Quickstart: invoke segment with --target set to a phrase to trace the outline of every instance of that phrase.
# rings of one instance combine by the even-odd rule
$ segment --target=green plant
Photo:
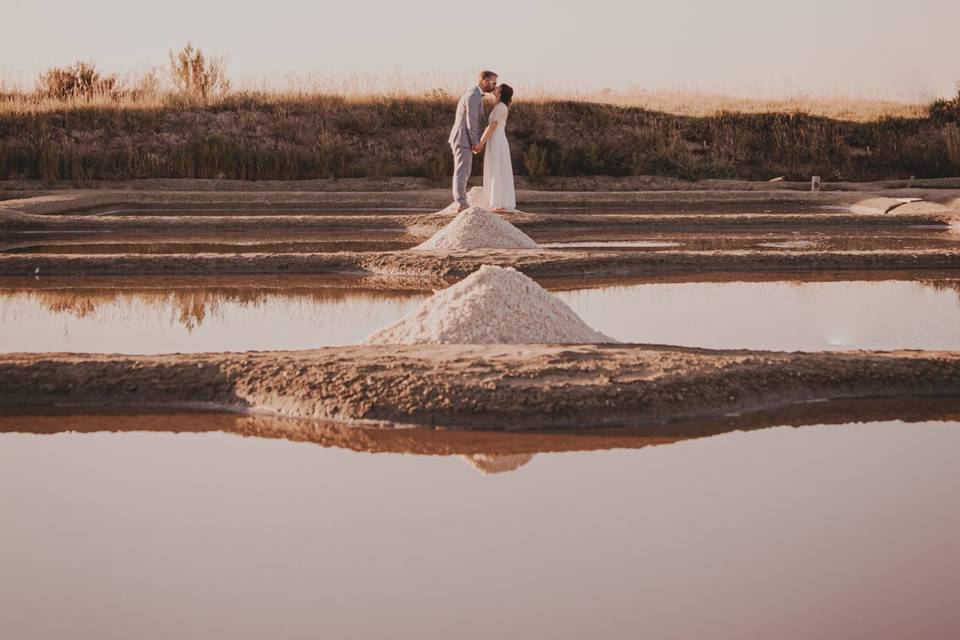
[[[532,182],[541,182],[549,173],[549,166],[547,160],[547,149],[541,147],[534,143],[529,146],[523,155],[524,166]]]

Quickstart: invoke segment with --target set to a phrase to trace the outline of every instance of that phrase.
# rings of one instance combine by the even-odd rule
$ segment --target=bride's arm
[[[487,142],[494,133],[499,123],[497,120],[491,120],[481,136],[480,145],[483,148]]]

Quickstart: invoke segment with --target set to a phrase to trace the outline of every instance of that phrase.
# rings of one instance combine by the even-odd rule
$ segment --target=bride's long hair
[[[499,92],[498,97],[499,101],[503,103],[509,107],[511,104],[514,91],[512,87],[506,84],[503,84],[498,87]]]

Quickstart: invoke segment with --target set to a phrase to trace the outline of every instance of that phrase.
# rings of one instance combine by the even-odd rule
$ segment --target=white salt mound
[[[560,344],[612,343],[616,341],[589,327],[563,302],[545,290],[530,278],[514,269],[485,265],[462,281],[437,293],[411,313],[367,338],[367,344]]]
[[[474,206],[462,211],[449,223],[426,241],[414,248],[414,250],[459,250],[482,249],[535,249],[539,246],[528,236],[501,217],[483,208]]]
[[[478,206],[485,208],[485,201],[483,189],[484,188],[476,186],[470,189],[469,189],[466,195],[467,199],[468,207]],[[453,202],[442,210],[435,213],[440,214],[446,214],[455,213],[459,207],[458,203]]]

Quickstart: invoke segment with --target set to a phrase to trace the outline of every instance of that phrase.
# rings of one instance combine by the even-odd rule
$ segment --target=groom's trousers
[[[454,200],[462,207],[468,206],[466,192],[468,180],[471,174],[472,169],[473,155],[471,148],[454,143],[451,145],[454,161],[454,170],[452,188]]]

